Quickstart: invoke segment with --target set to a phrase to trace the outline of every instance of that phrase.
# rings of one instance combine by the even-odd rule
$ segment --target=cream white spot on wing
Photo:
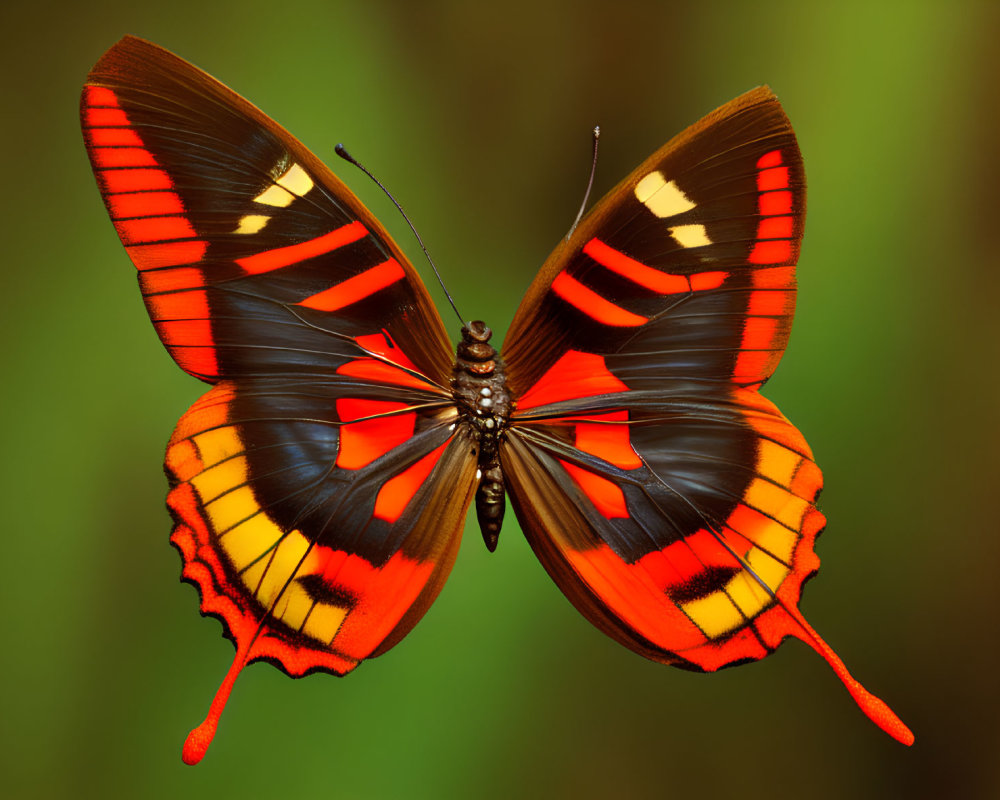
[[[304,195],[313,188],[314,184],[311,178],[299,164],[295,163],[277,180],[277,184],[283,187],[295,195],[300,197]]]
[[[670,217],[691,210],[696,206],[673,181],[667,182],[662,174],[657,170],[647,175],[638,182],[634,190],[635,197],[656,216],[662,218]]]
[[[699,247],[711,244],[711,240],[708,235],[705,226],[701,224],[691,224],[689,225],[677,226],[670,228],[670,233],[677,242],[682,246],[686,248],[695,247]]]
[[[265,227],[271,218],[269,215],[248,214],[241,218],[235,233],[244,234],[253,234],[258,232]]]
[[[295,199],[295,195],[278,185],[270,186],[253,199],[255,203],[277,207],[286,207]]]
[[[275,184],[270,186],[254,198],[254,202],[275,207],[285,207],[291,204],[296,197],[302,197],[313,188],[314,182],[305,170],[298,163],[293,163],[276,179]]]

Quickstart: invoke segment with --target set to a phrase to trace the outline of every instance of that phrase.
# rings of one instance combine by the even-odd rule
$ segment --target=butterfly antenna
[[[598,151],[600,132],[599,126],[595,126],[592,132],[593,152],[592,164],[589,178],[582,203],[574,221],[569,231],[566,236],[566,241],[572,236],[583,215],[587,205],[594,181],[598,156]]]
[[[448,291],[438,270],[419,234],[399,203],[378,178],[373,175],[370,171],[350,154],[342,144],[337,144],[334,151],[342,158],[361,170],[383,191],[396,207],[412,231],[420,246],[451,306],[463,327],[467,322],[459,312],[453,299]]]

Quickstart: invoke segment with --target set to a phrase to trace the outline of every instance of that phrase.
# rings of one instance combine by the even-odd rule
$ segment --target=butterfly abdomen
[[[509,423],[511,401],[506,382],[503,360],[489,342],[493,331],[481,321],[474,321],[462,328],[462,340],[458,346],[453,382],[453,394],[462,417],[474,432],[474,438],[481,479],[476,495],[477,516],[485,543],[491,552],[496,548],[505,508],[505,489],[499,458],[499,446]]]

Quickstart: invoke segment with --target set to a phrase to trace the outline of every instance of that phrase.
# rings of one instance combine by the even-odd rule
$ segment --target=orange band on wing
[[[401,473],[385,482],[380,489],[376,498],[373,516],[391,523],[396,522],[437,463],[448,444],[446,442],[413,464]]]
[[[572,418],[575,422],[575,445],[579,450],[598,457],[619,468],[629,470],[639,468],[643,463],[631,444],[628,423],[628,411],[623,409],[603,414],[597,414],[582,418]]]
[[[701,291],[719,287],[728,273],[721,271],[697,273],[688,276],[663,272],[640,262],[609,246],[597,238],[593,238],[583,247],[582,252],[601,265],[636,284],[663,295],[685,293],[692,291]]]
[[[266,251],[235,261],[248,274],[258,274],[275,270],[303,260],[322,255],[359,240],[368,235],[368,231],[360,221],[355,221],[322,236],[293,245]]]
[[[336,467],[349,470],[360,469],[412,437],[415,428],[416,416],[413,412],[390,414],[406,408],[405,403],[354,398],[341,398],[336,400],[337,413],[343,424],[340,429],[340,441]],[[389,414],[388,416],[365,419],[379,414]]]
[[[635,327],[647,323],[648,318],[633,313],[607,300],[563,271],[557,276],[551,286],[553,292],[591,318],[602,324],[617,327]]]
[[[629,391],[628,386],[610,372],[602,356],[569,349],[562,357],[545,372],[542,376],[517,402],[517,409],[521,411],[540,406],[578,398]]]
[[[324,311],[334,311],[360,301],[391,285],[396,282],[405,278],[405,271],[395,259],[390,259],[327,289],[303,300],[297,305]]]
[[[612,271],[643,287],[662,294],[672,294],[690,291],[690,285],[686,277],[663,272],[640,262],[609,246],[597,238],[593,238],[584,245],[582,252],[598,263]]]
[[[381,383],[427,390],[434,388],[433,385],[398,367],[372,358],[362,358],[345,363],[336,370],[335,374],[359,378],[377,383]]]
[[[621,488],[610,480],[568,462],[561,460],[559,462],[600,513],[608,519],[629,517],[625,499]]]
[[[759,213],[762,217],[758,224],[757,239],[748,258],[750,264],[778,264],[793,261],[795,257],[793,245],[794,221],[792,215],[792,192],[788,191],[790,186],[790,174],[788,166],[780,166],[783,162],[781,150],[774,150],[763,155],[757,162],[758,171],[757,180]]]

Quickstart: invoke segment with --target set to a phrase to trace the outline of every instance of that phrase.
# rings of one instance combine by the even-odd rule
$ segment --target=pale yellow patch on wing
[[[254,198],[254,202],[275,207],[288,207],[296,197],[302,197],[313,188],[314,182],[305,170],[298,163],[293,163],[281,176],[276,179],[275,184],[269,187]]]
[[[247,479],[247,466],[245,458],[241,456],[237,456],[218,463],[191,478],[190,482],[196,490],[203,503],[209,503],[215,500],[225,493],[246,483]]]
[[[790,486],[795,472],[802,460],[799,454],[773,441],[761,438],[758,443],[757,462],[757,473],[783,486]]]
[[[242,571],[270,550],[282,537],[282,530],[262,512],[242,522],[219,538],[219,544],[237,571]]]
[[[277,603],[273,615],[276,619],[280,619],[283,623],[296,630],[301,628],[307,616],[315,603],[299,582],[293,580],[288,586]]]
[[[225,533],[230,529],[260,513],[260,507],[255,498],[251,489],[244,485],[205,503],[205,508],[214,531],[217,535]]]
[[[777,520],[790,529],[799,530],[803,516],[809,505],[807,501],[791,493],[787,490],[762,479],[756,477],[748,487],[745,496],[745,502],[750,506]]]
[[[270,608],[279,595],[293,577],[299,574],[307,574],[312,571],[314,565],[310,563],[315,557],[312,553],[306,557],[310,549],[308,540],[297,530],[284,534],[277,546],[256,565],[245,573],[245,581],[252,590],[256,590],[257,599],[264,606]],[[255,579],[251,580],[251,573],[256,573]]]
[[[291,204],[296,196],[278,184],[270,186],[254,198],[255,203],[277,207],[285,207]]]
[[[637,184],[634,190],[635,197],[642,203],[646,204],[650,197],[666,184],[665,177],[658,171],[654,171],[643,177]]]
[[[770,521],[767,525],[760,528],[754,534],[753,541],[758,547],[751,551],[750,560],[760,549],[785,562],[790,562],[798,537],[796,532],[775,521]]]
[[[242,217],[237,228],[234,232],[240,234],[253,234],[258,232],[265,227],[271,218],[269,215],[249,214]]]
[[[744,619],[738,608],[723,591],[716,591],[706,596],[682,605],[682,609],[690,618],[708,637],[713,638],[717,637],[744,623]]]
[[[227,426],[202,432],[195,436],[193,440],[198,449],[202,462],[206,468],[213,466],[230,457],[244,452],[244,448],[233,426]]]
[[[723,589],[683,605],[682,609],[705,634],[712,638],[721,636],[745,624],[748,618],[752,618],[773,602],[772,596],[752,575],[742,570],[730,580]],[[745,559],[751,570],[775,593],[790,570],[767,553],[755,549]]]
[[[317,640],[329,643],[333,640],[347,615],[349,609],[318,602],[309,615],[302,630],[307,635]]]
[[[657,218],[665,218],[680,214],[695,208],[695,204],[679,188],[674,181],[667,182],[660,171],[653,171],[638,182],[634,190],[635,197],[652,212]]]
[[[283,187],[295,195],[300,197],[304,195],[313,188],[314,184],[312,180],[308,174],[299,164],[295,163],[277,180],[277,184]]]
[[[708,236],[705,226],[701,224],[689,224],[691,225],[676,226],[669,229],[671,236],[680,244],[686,248],[706,246],[711,244],[711,240]]]
[[[772,596],[760,584],[756,579],[746,572],[741,572],[734,576],[726,586],[726,591],[743,614],[748,617],[754,616],[772,602]],[[774,593],[789,572],[788,568],[767,554],[759,550],[754,550],[745,558],[749,567]]]
[[[768,553],[755,549],[747,556],[746,561],[754,573],[775,593],[789,573],[789,568]],[[744,608],[747,614],[755,613],[771,601],[771,596],[765,592],[758,582],[751,577],[745,576],[747,581],[753,584],[755,589],[754,595],[760,599],[760,603],[751,609]],[[736,576],[735,580],[743,576]]]

